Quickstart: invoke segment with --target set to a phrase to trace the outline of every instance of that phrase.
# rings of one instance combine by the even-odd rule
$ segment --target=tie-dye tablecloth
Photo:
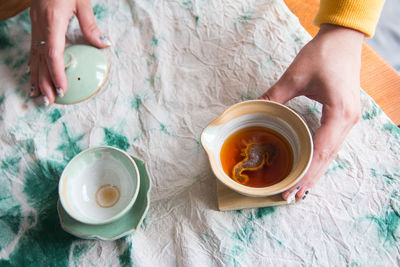
[[[25,266],[29,265],[58,266],[72,265],[97,266],[135,265],[140,266],[391,266],[399,265],[400,179],[400,132],[368,95],[362,92],[362,119],[350,133],[336,159],[306,200],[292,206],[253,209],[233,212],[218,212],[216,202],[216,185],[205,154],[199,142],[201,130],[228,106],[243,100],[256,98],[277,80],[300,49],[310,38],[281,0],[247,0],[239,1],[193,0],[172,1],[156,0],[119,1],[110,0],[92,2],[99,27],[112,39],[113,47],[104,50],[112,66],[107,83],[95,97],[76,105],[39,107],[28,97],[29,77],[25,72],[29,52],[30,20],[28,11],[0,24],[0,265]],[[73,156],[85,148],[104,144],[118,147],[147,162],[153,186],[150,209],[144,222],[135,234],[112,242],[79,239],[63,231],[60,226],[56,208],[58,179],[64,167]],[[303,115],[313,132],[318,127],[321,105],[299,97],[287,104]],[[68,30],[67,43],[84,43],[75,17]]]

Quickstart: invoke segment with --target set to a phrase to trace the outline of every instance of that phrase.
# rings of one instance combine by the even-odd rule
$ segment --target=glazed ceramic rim
[[[102,236],[97,234],[91,235],[84,235],[76,233],[75,231],[69,228],[68,227],[65,223],[62,216],[61,215],[60,209],[62,209],[66,212],[60,201],[61,200],[58,200],[57,205],[57,211],[60,221],[61,226],[63,230],[73,235],[83,239],[94,240],[92,239],[98,240],[111,241],[116,240],[125,236],[132,233],[136,232],[137,228],[141,225],[147,214],[149,209],[150,203],[150,195],[152,187],[152,183],[147,169],[147,165],[145,161],[136,157],[130,156],[133,158],[143,163],[147,178],[149,186],[146,193],[146,206],[142,214],[140,219],[135,227],[124,232],[119,235],[110,238],[106,238]],[[142,176],[140,176],[140,179],[142,179]]]
[[[94,92],[85,98],[74,102],[68,103],[61,103],[55,100],[54,104],[55,103],[59,105],[72,105],[76,104],[81,103],[91,98],[97,94],[98,92],[99,94],[100,89],[102,89],[108,79],[108,78],[110,71],[110,65],[108,57],[103,53],[101,52],[103,55],[105,59],[107,67],[107,69],[104,80]],[[90,45],[78,44],[77,45],[73,45],[66,47],[66,49],[70,47],[79,45],[92,47]],[[101,51],[102,49],[95,48]],[[68,91],[68,88],[67,89]]]
[[[279,103],[267,100],[250,100],[235,104],[229,107],[203,130],[201,136],[201,143],[208,156],[211,168],[217,179],[230,188],[244,195],[254,197],[263,197],[278,194],[283,192],[295,185],[306,173],[311,163],[313,154],[313,143],[311,134],[306,124],[302,118],[290,108]],[[302,150],[296,166],[290,173],[290,174],[281,181],[273,185],[259,188],[246,186],[236,182],[225,173],[219,163],[218,159],[215,158],[213,150],[205,145],[203,138],[206,131],[209,127],[223,125],[236,118],[249,114],[259,114],[261,113],[259,109],[263,107],[262,105],[268,105],[272,107],[267,111],[262,112],[263,114],[270,115],[278,115],[279,118],[283,118],[293,129],[296,135],[301,135],[302,139],[298,141],[301,146]],[[285,112],[292,123],[287,122],[287,120],[282,117],[279,112]],[[307,156],[303,156],[305,152]]]
[[[87,224],[96,225],[106,224],[114,221],[125,215],[133,205],[137,198],[140,186],[140,174],[137,165],[127,152],[124,151],[115,147],[109,146],[94,146],[96,147],[91,147],[84,150],[79,153],[73,157],[71,161],[67,164],[62,173],[60,178],[58,187],[59,199],[63,208],[68,215],[75,220],[79,221],[79,222]],[[86,220],[81,218],[77,218],[74,214],[70,213],[69,209],[65,208],[68,206],[63,196],[63,192],[65,181],[66,171],[70,166],[73,162],[79,160],[81,156],[85,154],[90,152],[96,149],[108,149],[113,150],[125,156],[129,161],[132,165],[137,177],[137,183],[133,196],[130,201],[122,211],[111,217],[107,219],[100,222],[94,222],[90,220]]]

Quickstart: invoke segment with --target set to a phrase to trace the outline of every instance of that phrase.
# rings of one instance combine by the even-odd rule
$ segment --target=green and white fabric
[[[25,71],[29,55],[30,37],[29,10],[0,24],[0,266],[9,266],[293,266],[394,266],[399,263],[400,181],[400,132],[368,95],[362,92],[362,118],[348,136],[335,160],[305,201],[291,206],[263,208],[231,212],[217,212],[216,183],[199,140],[202,129],[230,105],[244,100],[257,98],[277,80],[310,37],[281,0],[254,0],[232,1],[205,0],[159,1],[150,0],[124,1],[105,0],[92,2],[98,25],[113,42],[113,47],[103,50],[111,66],[108,81],[96,96],[80,104],[40,107],[28,96],[29,76]],[[58,180],[63,169],[72,157],[84,149],[98,145],[108,145],[120,148],[145,161],[153,184],[150,209],[144,222],[135,234],[112,242],[79,239],[61,230],[56,208]],[[313,132],[319,127],[321,105],[300,96],[287,104],[302,115]],[[71,21],[67,36],[67,44],[85,43],[75,17]]]

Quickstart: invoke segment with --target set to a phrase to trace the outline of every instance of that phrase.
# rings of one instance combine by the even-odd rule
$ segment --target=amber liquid
[[[223,169],[228,176],[232,178],[232,170],[234,166],[245,158],[241,153],[248,143],[253,142],[263,144],[272,144],[275,149],[275,155],[271,166],[267,166],[266,164],[260,169],[252,171],[244,171],[243,173],[249,176],[248,182],[244,185],[252,187],[266,187],[277,183],[283,180],[291,171],[293,162],[293,152],[289,143],[282,135],[268,128],[257,126],[250,127],[244,128],[234,133],[226,139],[221,149],[220,156]]]

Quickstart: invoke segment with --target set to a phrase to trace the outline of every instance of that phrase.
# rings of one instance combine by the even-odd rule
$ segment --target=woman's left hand
[[[90,43],[96,47],[103,48],[111,45],[110,41],[101,33],[96,24],[90,0],[33,0],[31,3],[31,8],[30,12],[32,24],[32,31],[30,59],[29,59],[31,78],[31,85],[30,94],[33,98],[42,94],[44,105],[48,105],[54,102],[56,94],[61,96],[67,91],[67,80],[65,75],[63,55],[65,44],[65,36],[70,18],[76,13],[83,33]]]

